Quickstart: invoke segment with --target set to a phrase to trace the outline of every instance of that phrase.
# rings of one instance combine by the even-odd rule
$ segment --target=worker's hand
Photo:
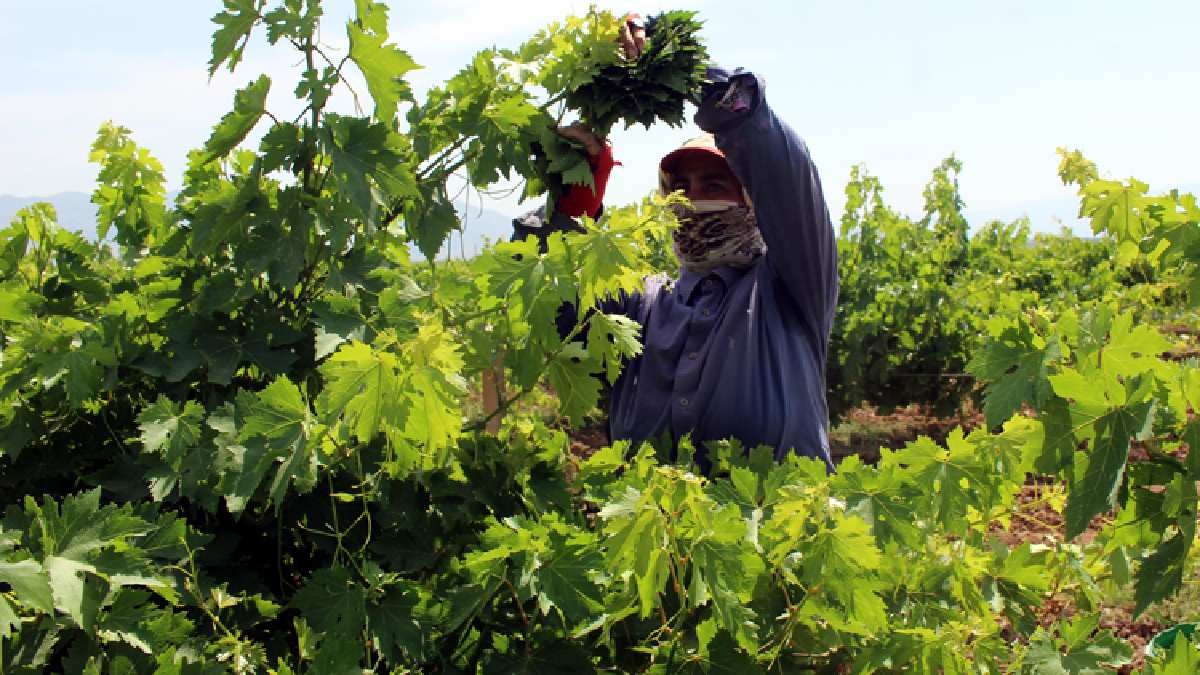
[[[589,157],[595,157],[602,153],[604,148],[604,141],[600,138],[587,126],[581,122],[577,122],[569,126],[557,128],[556,132],[564,138],[578,142],[584,146]]]
[[[625,16],[619,31],[618,42],[626,59],[633,60],[637,58],[645,48],[646,40],[646,32],[643,19],[639,13],[630,13]]]

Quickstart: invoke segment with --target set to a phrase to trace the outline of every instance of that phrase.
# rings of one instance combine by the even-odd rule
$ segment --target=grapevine
[[[602,373],[612,381],[641,347],[637,324],[602,307],[662,267],[674,200],[656,196],[581,221],[578,232],[497,244],[470,261],[439,262],[434,255],[459,222],[448,183],[457,175],[479,188],[519,175],[538,196],[556,174],[564,184],[588,181],[587,159],[554,133],[562,104],[596,124],[651,120],[633,108],[599,109],[606,88],[636,76],[655,101],[653,117],[671,122],[697,89],[704,55],[693,13],[671,11],[654,22],[645,62],[618,63],[615,16],[596,11],[551,25],[515,49],[485,48],[451,79],[419,98],[404,78],[418,62],[389,38],[386,6],[361,0],[346,25],[349,54],[333,61],[317,39],[324,17],[318,0],[223,0],[207,68],[239,71],[251,39],[294,50],[302,67],[297,87],[254,76],[191,157],[178,195],[169,201],[161,164],[121,125],[105,123],[92,146],[101,244],[62,228],[48,203],[24,208],[0,234],[0,638],[0,671],[116,673],[545,672],[1094,672],[1128,663],[1131,649],[1100,626],[1099,606],[1114,590],[1132,588],[1139,612],[1177,592],[1193,555],[1200,460],[1200,377],[1155,323],[1195,316],[1200,213],[1191,194],[1150,195],[1143,183],[1108,181],[1081,154],[1063,151],[1062,178],[1074,186],[1100,240],[1038,239],[1032,247],[1023,225],[992,224],[968,238],[953,157],[933,172],[923,219],[910,220],[884,206],[878,181],[857,170],[840,242],[846,294],[830,366],[843,401],[884,389],[889,401],[928,395],[895,384],[904,368],[961,367],[981,383],[986,427],[883,451],[875,466],[848,457],[831,476],[820,463],[726,441],[713,448],[713,472],[701,476],[688,439],[676,450],[616,442],[583,459],[570,452],[569,430],[595,413]],[[1016,511],[1015,496],[1032,473],[1064,485],[1064,544],[1000,546],[993,535]],[[472,387],[500,356],[510,391],[500,432],[489,434]],[[348,67],[362,71],[371,113],[348,117],[325,109]],[[1185,672],[1197,657],[1185,638],[1148,672]],[[266,103],[279,91],[295,91],[304,112],[291,121],[272,114]],[[1066,598],[1079,610],[1069,621],[1041,622],[1048,598]],[[564,337],[554,324],[563,303],[575,303],[579,326]],[[1051,265],[1064,254],[1095,261],[1086,272]],[[1127,461],[1135,441],[1149,461]]]

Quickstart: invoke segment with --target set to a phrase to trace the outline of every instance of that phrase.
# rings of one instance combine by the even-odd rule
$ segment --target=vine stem
[[[434,171],[441,167],[446,160],[470,140],[475,137],[469,136],[461,136],[456,141],[446,148],[441,151],[438,156],[428,163],[423,167],[417,169],[414,173],[418,181],[423,182],[427,180],[432,176]],[[451,173],[453,169],[442,173]]]
[[[799,606],[792,599],[790,594],[787,589],[787,583],[785,579],[779,579],[779,586],[782,590],[788,607],[788,617],[785,623],[784,628],[779,637],[779,641],[771,652],[771,660],[768,666],[768,670],[776,665],[782,652],[791,642],[790,635],[798,619],[798,612]],[[801,587],[805,597],[808,595],[808,589]]]
[[[508,588],[512,596],[521,620],[526,639],[524,645],[525,655],[529,657],[532,647],[530,637],[530,623],[516,589],[514,585],[504,576],[502,581]]]

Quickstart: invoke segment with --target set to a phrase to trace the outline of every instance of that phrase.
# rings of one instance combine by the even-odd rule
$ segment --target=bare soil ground
[[[938,442],[944,442],[950,431],[956,427],[969,431],[982,425],[984,421],[982,413],[969,406],[954,416],[938,416],[929,409],[921,406],[913,405],[884,414],[872,407],[860,407],[849,412],[830,432],[831,455],[836,463],[846,456],[857,455],[866,462],[878,461],[880,448],[897,449],[921,436],[927,436]]]

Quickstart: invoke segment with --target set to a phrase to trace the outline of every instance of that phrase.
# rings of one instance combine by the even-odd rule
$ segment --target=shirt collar
[[[728,266],[720,266],[706,273],[697,272],[686,270],[681,273],[677,286],[677,292],[679,296],[685,303],[690,303],[692,295],[698,285],[707,278],[716,277],[728,288],[744,275],[747,269],[738,270]]]

